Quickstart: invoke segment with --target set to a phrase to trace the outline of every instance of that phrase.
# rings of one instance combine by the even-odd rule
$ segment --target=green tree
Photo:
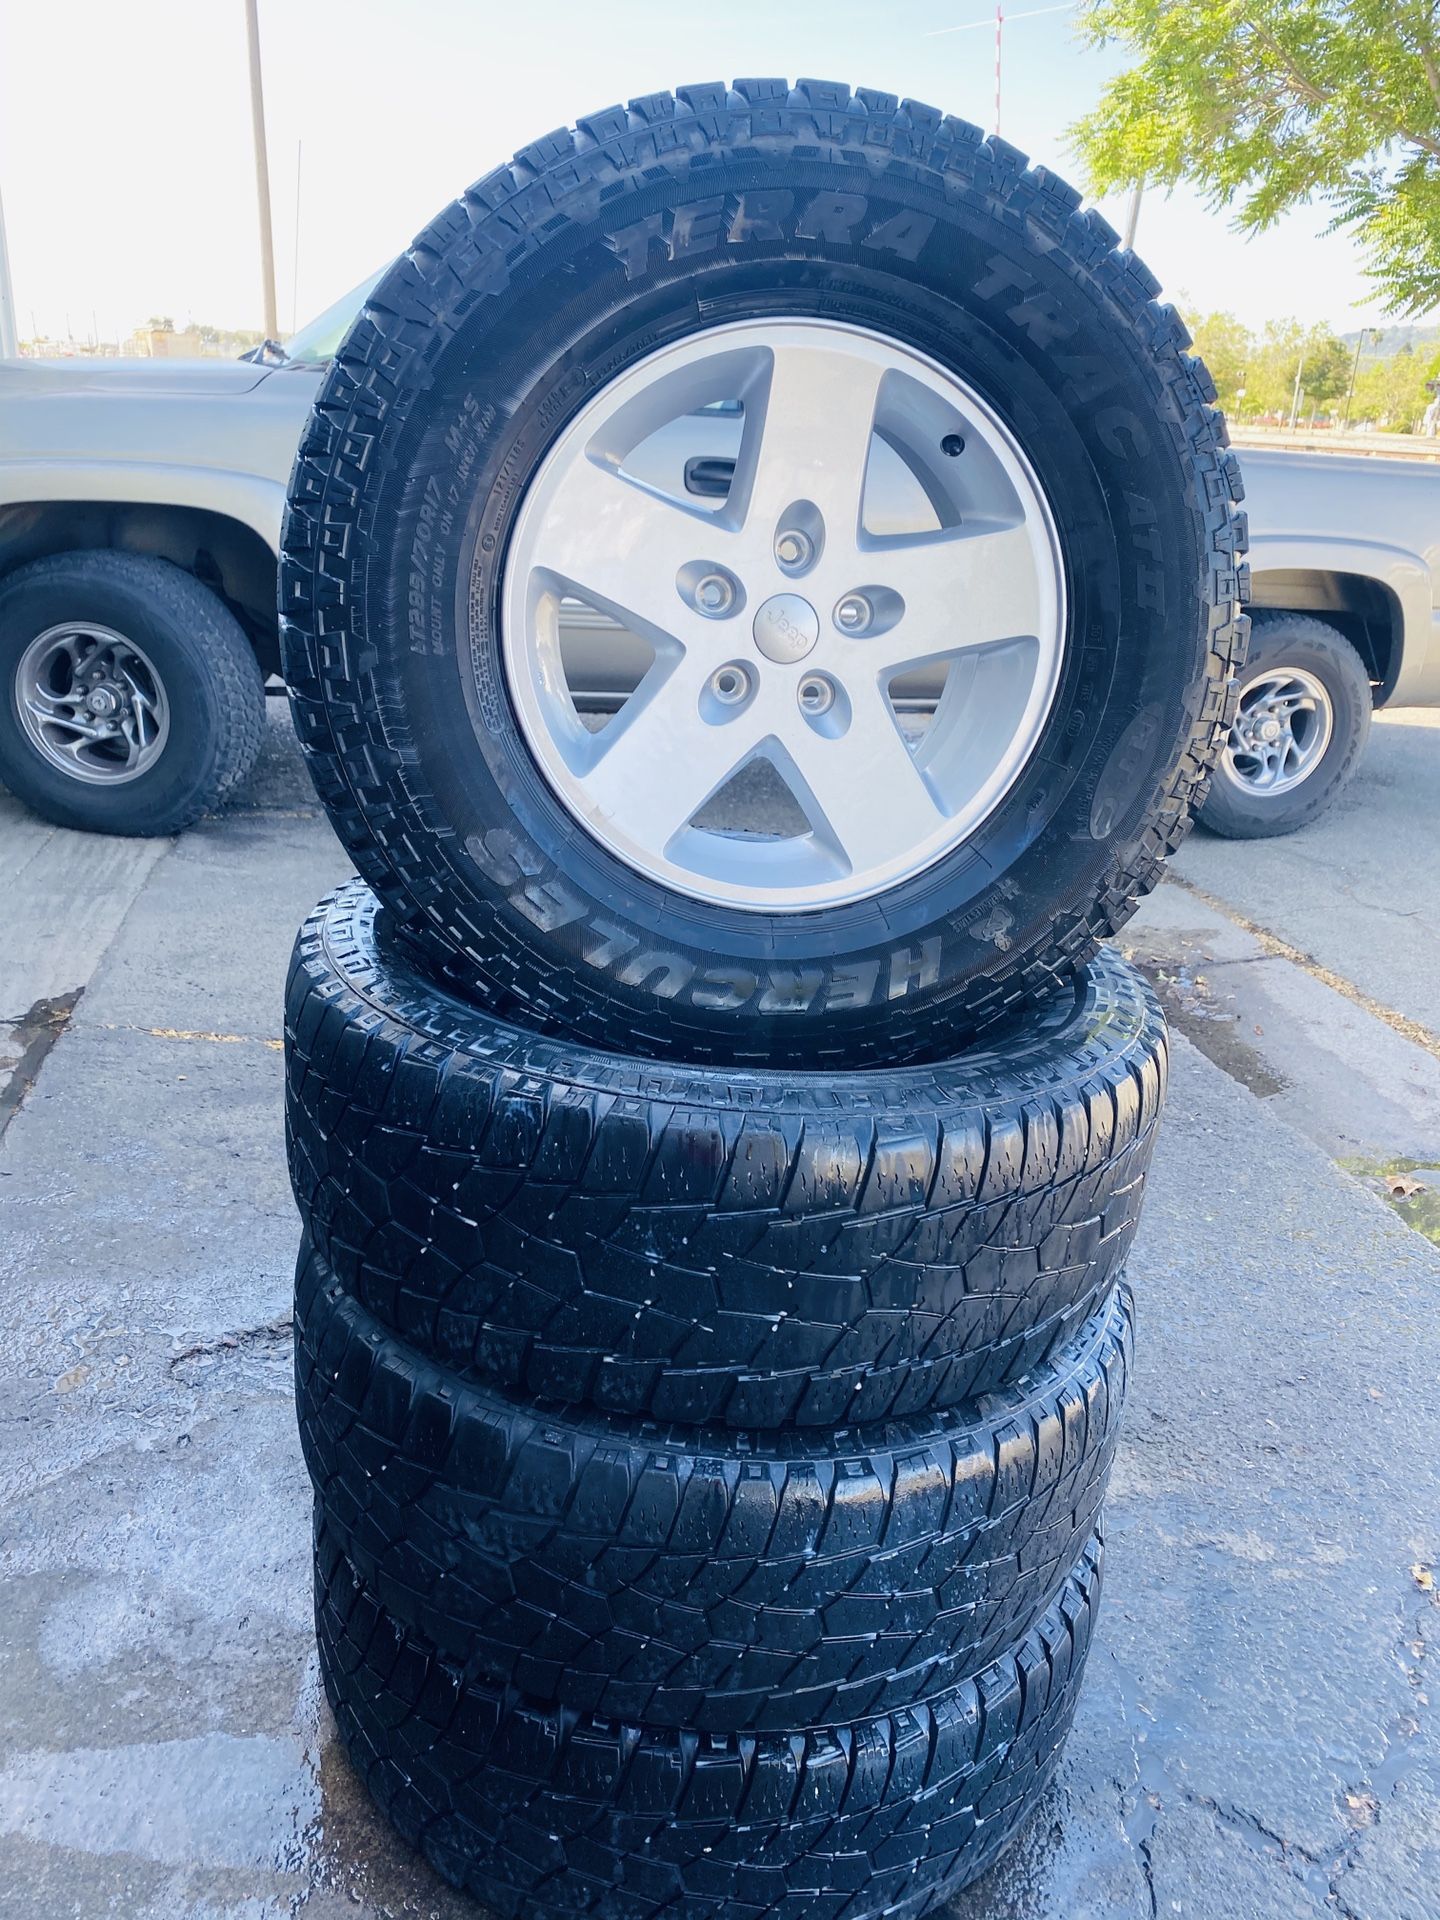
[[[1241,321],[1228,312],[1197,314],[1186,310],[1184,315],[1195,344],[1217,386],[1221,406],[1229,413],[1239,413],[1238,393],[1246,386],[1246,371],[1253,349],[1252,337]]]
[[[1347,388],[1353,359],[1353,350],[1327,328],[1317,327],[1308,330],[1305,337],[1305,356],[1302,377],[1302,385],[1307,404],[1306,411],[1332,409],[1342,401]]]
[[[1289,415],[1304,347],[1304,330],[1297,321],[1267,324],[1255,347],[1247,373],[1245,406],[1248,411],[1264,414]]]
[[[1240,230],[1258,233],[1295,206],[1316,199],[1333,209],[1333,225],[1355,231],[1381,296],[1396,313],[1419,313],[1440,303],[1440,11],[1433,0],[1081,0],[1081,32],[1097,43],[1117,42],[1134,50],[1139,61],[1107,86],[1097,107],[1071,130],[1095,192],[1104,192],[1146,181],[1166,187],[1189,180],[1217,207],[1234,205]]]
[[[1351,424],[1365,423],[1383,431],[1409,432],[1415,429],[1430,399],[1425,383],[1429,371],[1425,362],[1407,345],[1391,356],[1360,363],[1351,410]]]
[[[1324,326],[1305,327],[1295,319],[1269,323],[1258,339],[1252,341],[1245,371],[1244,412],[1288,416],[1295,400],[1297,377],[1302,398],[1301,417],[1332,411],[1341,404],[1348,385],[1353,350]]]

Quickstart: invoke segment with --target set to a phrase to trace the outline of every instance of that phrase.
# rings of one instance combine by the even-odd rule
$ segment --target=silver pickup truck
[[[265,677],[279,675],[275,564],[286,485],[296,444],[324,369],[369,288],[368,281],[280,348],[248,360],[0,362],[0,783],[61,824],[122,833],[171,833],[222,799],[248,771],[262,738]],[[1242,457],[1250,517],[1254,628],[1236,719],[1203,817],[1208,827],[1237,837],[1287,832],[1316,816],[1344,785],[1363,750],[1373,705],[1440,704],[1440,464],[1250,449]],[[603,611],[569,601],[561,611],[563,668],[578,711],[602,715],[624,702],[654,653]],[[634,457],[643,483],[702,502],[726,491],[739,434],[738,408],[719,405],[670,423]],[[927,503],[898,454],[877,439],[866,476],[866,524],[923,520]],[[934,696],[922,673],[893,691],[908,728],[922,734]]]

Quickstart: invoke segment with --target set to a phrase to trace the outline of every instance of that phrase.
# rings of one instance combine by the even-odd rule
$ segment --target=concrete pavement
[[[1141,1303],[1137,1379],[1111,1504],[1106,1604],[1079,1723],[1048,1805],[1014,1853],[955,1909],[968,1920],[1145,1920],[1164,1914],[1431,1920],[1440,1873],[1440,1608],[1440,1255],[1371,1171],[1352,1178],[1336,1161],[1440,1163],[1440,879],[1425,839],[1440,800],[1440,737],[1424,715],[1380,721],[1366,769],[1339,811],[1298,840],[1240,845],[1194,837],[1126,938],[1181,1020],[1171,1101],[1132,1277]],[[0,874],[8,881],[0,1038],[15,1062],[0,1175],[0,1916],[196,1920],[472,1915],[373,1816],[338,1751],[317,1689],[308,1610],[308,1497],[289,1398],[288,1292],[297,1231],[280,1148],[279,986],[295,923],[346,866],[279,726],[243,805],[179,840],[145,848],[49,833],[0,795]]]
[[[1292,943],[1388,1007],[1440,1033],[1440,965],[1436,961],[1435,934],[1440,922],[1440,860],[1436,856],[1437,825],[1440,821],[1440,711],[1436,710],[1408,710],[1376,716],[1371,742],[1357,776],[1330,812],[1300,834],[1242,844],[1198,830],[1184,845],[1175,864],[1179,877]]]

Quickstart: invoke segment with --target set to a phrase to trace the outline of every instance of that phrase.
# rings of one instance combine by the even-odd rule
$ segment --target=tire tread
[[[446,1880],[473,1893],[505,1920],[750,1920],[905,1920],[952,1896],[992,1865],[1042,1798],[1073,1716],[1100,1595],[1101,1547],[1093,1542],[1036,1628],[975,1679],[914,1709],[823,1732],[698,1737],[557,1710],[473,1680],[385,1612],[321,1523],[316,1530],[316,1596],[321,1675],[345,1748],[377,1805]]]
[[[951,1406],[1024,1377],[1073,1335],[1114,1284],[1134,1237],[1165,1090],[1168,1055],[1163,1015],[1143,978],[1112,954],[990,1048],[934,1068],[836,1076],[782,1076],[627,1061],[523,1034],[429,985],[380,933],[373,896],[355,885],[322,902],[298,936],[287,995],[287,1130],[293,1187],[311,1236],[337,1277],[383,1324],[448,1367],[556,1402],[587,1402],[620,1413],[754,1429],[846,1423]]]
[[[1123,1288],[1031,1383],[952,1414],[854,1427],[820,1435],[734,1436],[534,1407],[518,1397],[462,1382],[385,1333],[307,1248],[297,1269],[296,1380],[302,1444],[320,1510],[357,1571],[388,1609],[474,1673],[568,1708],[708,1735],[761,1727],[825,1727],[915,1703],[974,1675],[1044,1614],[1097,1524],[1122,1420],[1131,1349],[1132,1302]]]

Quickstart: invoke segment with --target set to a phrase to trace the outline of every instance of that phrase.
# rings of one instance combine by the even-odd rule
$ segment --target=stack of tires
[[[295,1307],[300,1430],[315,1492],[317,1622],[323,1680],[347,1750],[378,1804],[445,1877],[522,1920],[812,1920],[921,1913],[985,1870],[1036,1805],[1072,1719],[1100,1593],[1102,1509],[1130,1368],[1131,1301],[1123,1279],[1165,1090],[1165,1025],[1143,980],[1098,942],[1122,923],[1202,799],[1244,638],[1239,489],[1208,379],[1146,273],[1071,190],[997,140],[914,102],[818,82],[747,81],[643,97],[536,142],[449,207],[378,284],[324,385],[293,476],[281,590],[294,714],[318,789],[363,877],[323,901],[298,937],[287,1002],[288,1137],[303,1230]]]

